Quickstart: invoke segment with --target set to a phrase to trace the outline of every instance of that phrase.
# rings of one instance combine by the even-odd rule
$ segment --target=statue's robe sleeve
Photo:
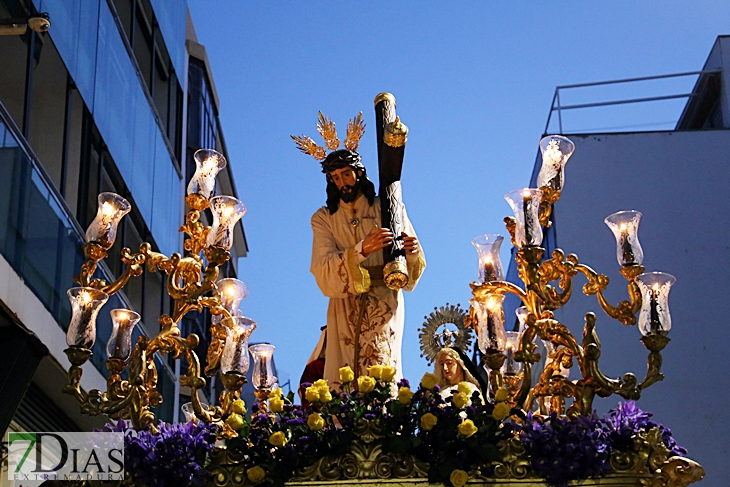
[[[350,295],[365,293],[370,289],[370,278],[368,273],[360,264],[366,259],[356,249],[357,242],[350,246],[342,249],[335,238],[336,230],[330,227],[338,222],[334,219],[327,217],[327,208],[322,208],[313,215],[311,222],[313,233],[312,258],[310,270],[315,277],[317,284],[324,295],[331,298],[344,298]]]
[[[406,259],[409,279],[403,290],[408,291],[413,291],[415,288],[426,266],[425,255],[419,239],[419,250],[416,254],[410,253],[406,253]],[[405,232],[407,235],[417,237],[414,229],[407,215],[405,207],[403,207],[403,214],[405,226]]]

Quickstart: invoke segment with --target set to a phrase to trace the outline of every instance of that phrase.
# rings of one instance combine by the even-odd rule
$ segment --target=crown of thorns
[[[349,166],[358,168],[362,166],[359,155],[356,151],[360,140],[364,133],[365,127],[361,112],[348,123],[346,139],[343,145],[345,149],[337,150],[340,146],[340,140],[337,135],[335,123],[330,119],[324,116],[320,110],[317,125],[317,130],[324,140],[327,148],[332,152],[328,154],[325,148],[318,145],[309,137],[304,135],[297,136],[291,135],[300,151],[313,157],[322,163],[324,173],[340,167]]]

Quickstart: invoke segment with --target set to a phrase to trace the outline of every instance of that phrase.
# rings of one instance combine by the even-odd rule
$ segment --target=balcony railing
[[[565,97],[566,91],[579,89],[612,85],[625,85],[646,82],[678,78],[716,74],[721,73],[721,70],[706,70],[663,75],[639,77],[597,82],[566,85],[556,87],[546,124],[544,134],[550,133],[550,126],[554,114],[557,113],[558,130],[552,133],[579,133],[593,131],[597,129],[581,130],[568,129],[568,132],[564,132],[563,117],[563,111],[643,103],[682,99],[689,99],[699,95],[693,91],[654,96],[642,96],[584,103],[562,104],[561,99],[561,93]],[[635,124],[609,128],[613,130],[624,131],[629,128],[635,129],[639,127],[656,126],[660,124],[676,123],[676,120],[663,122],[651,122],[643,124]]]

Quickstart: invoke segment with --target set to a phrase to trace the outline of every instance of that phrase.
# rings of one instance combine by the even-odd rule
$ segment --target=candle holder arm
[[[599,274],[589,267],[583,264],[576,264],[575,269],[587,277],[588,283],[583,286],[583,292],[587,295],[596,295],[599,303],[601,307],[607,315],[623,324],[628,326],[637,324],[635,315],[641,307],[641,294],[637,284],[634,281],[635,277],[643,272],[644,268],[638,265],[626,266],[621,269],[622,275],[629,281],[628,285],[629,301],[622,301],[615,307],[608,303],[603,293],[609,283],[609,278],[603,274]]]
[[[560,199],[560,191],[548,186],[544,186],[540,188],[543,194],[539,208],[539,222],[542,227],[549,228],[551,225],[550,217],[552,212],[553,205]]]
[[[572,278],[577,274],[576,265],[578,265],[578,257],[574,254],[569,254],[566,259],[564,253],[561,249],[555,249],[552,254],[552,259],[544,261],[539,267],[538,274],[540,282],[540,287],[544,290],[540,293],[544,296],[544,301],[543,305],[545,309],[552,310],[558,309],[568,302],[572,294]],[[559,280],[558,288],[562,290],[562,293],[548,283]]]
[[[523,303],[527,305],[527,295],[520,287],[512,283],[505,281],[496,281],[485,283],[478,283],[475,281],[470,284],[473,296],[478,300],[486,299],[486,296],[490,294],[505,294],[510,293],[518,296]]]

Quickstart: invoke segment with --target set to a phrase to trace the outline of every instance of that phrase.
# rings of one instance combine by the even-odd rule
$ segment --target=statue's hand
[[[388,228],[374,227],[365,238],[362,243],[362,254],[367,257],[369,254],[382,249],[391,244],[393,240],[393,234]]]
[[[415,254],[419,252],[420,246],[419,242],[415,236],[414,237],[408,236],[404,231],[402,234],[403,246],[404,250],[408,253]]]

